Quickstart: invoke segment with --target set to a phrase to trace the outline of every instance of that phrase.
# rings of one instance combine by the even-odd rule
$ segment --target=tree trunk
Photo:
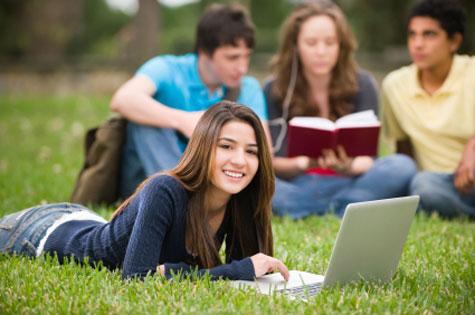
[[[128,53],[127,53],[129,62],[132,66],[136,67],[144,62],[158,53],[159,44],[160,22],[160,8],[157,0],[139,0],[139,8],[132,25],[132,39],[128,48]]]
[[[25,3],[24,10],[18,23],[24,32],[24,37],[27,42],[25,46],[25,56],[30,61],[36,64],[42,64],[45,69],[56,66],[64,61],[66,57],[68,46],[72,40],[81,30],[83,0],[30,0]]]

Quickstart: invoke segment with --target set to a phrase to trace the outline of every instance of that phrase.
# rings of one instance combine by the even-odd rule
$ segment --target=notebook
[[[404,197],[348,204],[345,211],[326,272],[325,276],[291,269],[288,283],[279,273],[268,274],[253,281],[232,281],[232,286],[239,288],[253,288],[263,294],[281,293],[293,298],[300,298],[305,299],[318,293],[321,288],[330,287],[337,284],[341,285],[360,280],[386,282],[391,279],[398,265],[405,241],[413,218],[419,203],[419,196]]]

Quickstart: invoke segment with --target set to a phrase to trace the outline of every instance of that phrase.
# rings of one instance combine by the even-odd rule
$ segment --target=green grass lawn
[[[254,292],[245,292],[232,289],[226,281],[210,282],[207,278],[196,281],[168,281],[157,278],[149,278],[145,282],[135,281],[125,282],[121,280],[120,273],[73,264],[60,265],[52,258],[30,260],[25,258],[0,256],[0,314],[51,313],[183,313],[283,313],[420,314],[475,314],[475,223],[464,220],[445,221],[437,217],[418,215],[412,225],[399,267],[391,283],[383,284],[359,283],[323,291],[307,303],[291,301],[279,296],[262,296]],[[89,98],[84,96],[66,97],[14,97],[0,96],[0,216],[40,203],[67,201],[82,161],[83,151],[82,145],[84,130],[104,120],[108,115],[108,99],[99,97]],[[331,215],[296,221],[278,218],[273,219],[276,255],[284,261],[290,269],[301,269],[316,273],[324,273],[340,221]],[[109,218],[112,209],[95,208],[102,216]]]

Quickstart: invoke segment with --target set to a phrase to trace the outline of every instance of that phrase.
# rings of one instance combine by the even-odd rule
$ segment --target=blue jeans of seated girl
[[[0,219],[0,253],[15,254],[25,255],[31,257],[35,257],[37,249],[41,240],[45,235],[49,227],[57,220],[63,216],[74,212],[87,210],[89,209],[77,204],[61,203],[36,206],[26,209],[6,216]]]
[[[411,180],[417,171],[414,161],[407,156],[398,154],[375,160],[374,165],[364,174],[356,177],[334,176],[327,176],[311,174],[304,174],[287,181],[277,178],[276,185],[276,191],[273,198],[273,212],[277,215],[287,215],[295,219],[302,218],[313,214],[322,215],[331,212],[339,216],[343,216],[346,207],[349,203],[374,200],[402,196],[407,194]]]

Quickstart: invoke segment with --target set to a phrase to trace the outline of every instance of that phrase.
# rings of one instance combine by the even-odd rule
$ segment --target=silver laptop
[[[407,197],[396,198],[349,204],[345,211],[325,276],[294,270],[290,271],[289,281],[285,281],[279,272],[260,277],[253,281],[232,281],[232,285],[239,288],[252,287],[264,294],[282,293],[294,298],[306,298],[318,293],[322,287],[326,287],[338,284],[342,285],[354,281],[362,280],[387,282],[391,279],[397,267],[408,232],[419,202],[419,196],[411,196]]]

